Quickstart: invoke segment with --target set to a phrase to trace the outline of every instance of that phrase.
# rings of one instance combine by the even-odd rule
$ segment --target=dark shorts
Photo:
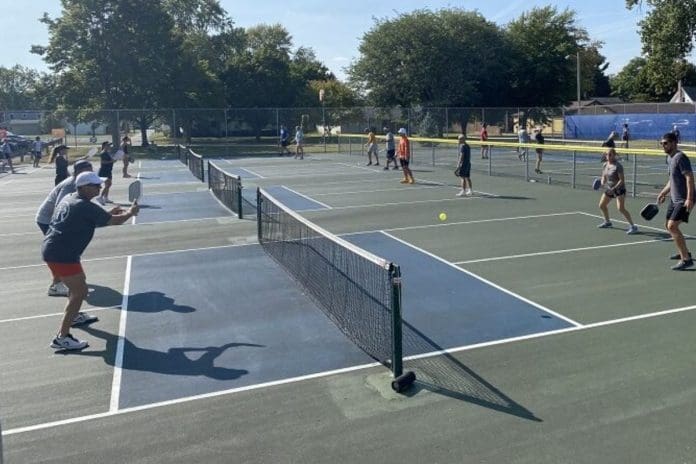
[[[42,156],[42,152],[38,151],[40,152],[33,152],[34,156],[37,158],[41,158]]]
[[[387,150],[386,153],[387,159],[392,160],[395,158],[395,149],[389,149],[391,150]]]
[[[684,206],[684,203],[673,203],[670,199],[670,203],[666,215],[666,220],[679,221],[688,223],[689,213]]]
[[[112,179],[113,175],[113,169],[111,168],[107,168],[101,167],[98,172],[98,176],[104,178]]]
[[[409,165],[409,159],[405,159],[401,158],[399,159],[401,167],[408,167]]]
[[[463,165],[457,169],[457,173],[455,174],[459,177],[468,178],[470,177],[470,173],[471,165],[470,163]]]
[[[626,190],[623,186],[616,189],[609,189],[604,192],[606,196],[610,198],[614,198],[622,196],[626,194]]]
[[[9,153],[3,153],[3,157],[6,159],[11,159],[11,154]]]
[[[281,142],[281,146],[283,147],[287,147],[288,145],[288,141],[286,140],[282,140]]]

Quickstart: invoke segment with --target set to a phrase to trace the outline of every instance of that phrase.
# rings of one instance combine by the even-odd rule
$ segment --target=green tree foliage
[[[587,32],[576,25],[575,12],[567,9],[561,12],[551,5],[541,8],[535,8],[523,14],[507,26],[507,37],[514,51],[511,86],[513,90],[510,101],[520,105],[553,106],[566,103],[576,92],[576,64],[574,59],[578,50],[582,50],[588,41]],[[594,84],[594,72],[588,72],[590,66],[595,69],[602,64],[597,53],[588,53],[581,51],[581,62],[583,81],[581,88],[589,90]],[[583,57],[593,58],[591,62]]]
[[[504,102],[509,56],[502,31],[494,24],[486,20],[478,13],[455,9],[434,11],[419,10],[390,19],[379,19],[363,37],[359,49],[361,56],[348,70],[351,83],[365,93],[371,103],[378,105],[396,105],[409,106],[419,104],[431,106],[457,106],[492,105]]]
[[[19,65],[16,65],[11,68],[0,67],[0,109],[5,110],[28,109],[36,109],[40,107],[40,98],[38,94],[39,86],[41,79],[39,73],[33,70]]]
[[[675,90],[667,88],[662,92],[657,91],[658,87],[654,86],[653,76],[648,67],[648,60],[642,57],[638,57],[631,60],[621,71],[611,78],[611,82],[612,94],[630,102],[660,102],[669,101]],[[680,63],[679,66],[684,68],[679,72],[683,77],[683,81],[684,85],[692,85],[696,84],[696,66],[690,63]]]
[[[639,23],[643,52],[646,57],[644,72],[650,84],[654,89],[654,94],[660,96],[669,95],[675,91],[678,79],[685,81],[689,79],[689,67],[684,58],[693,50],[696,34],[696,0],[626,0],[627,8],[647,6],[645,18]]]

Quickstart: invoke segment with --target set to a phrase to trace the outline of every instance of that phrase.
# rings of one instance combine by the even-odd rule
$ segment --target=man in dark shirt
[[[111,185],[112,185],[113,169],[114,159],[108,149],[112,146],[111,142],[104,141],[101,146],[100,159],[101,163],[98,175],[100,177],[105,178],[104,184],[104,188],[101,195],[97,197],[97,200],[100,204],[113,203],[108,197]]]
[[[79,350],[89,346],[87,342],[75,339],[69,332],[71,326],[93,322],[97,319],[87,316],[76,321],[81,305],[88,292],[85,274],[80,263],[81,256],[93,237],[95,228],[110,225],[120,225],[139,212],[139,208],[136,202],[126,210],[117,207],[108,212],[90,201],[99,195],[102,179],[93,172],[83,172],[77,176],[75,181],[77,192],[64,198],[57,207],[42,245],[42,256],[55,278],[59,279],[69,288],[69,295],[61,325],[57,334],[50,346],[58,350]]]
[[[667,213],[665,226],[672,237],[679,253],[669,257],[680,261],[671,269],[676,270],[683,270],[693,266],[693,259],[686,245],[685,239],[679,228],[681,222],[688,222],[690,212],[694,204],[694,177],[689,158],[677,148],[678,141],[677,137],[672,131],[663,135],[661,143],[664,151],[669,157],[669,170],[670,178],[657,197],[657,202],[661,203],[665,201],[667,195],[670,194],[670,201]]]

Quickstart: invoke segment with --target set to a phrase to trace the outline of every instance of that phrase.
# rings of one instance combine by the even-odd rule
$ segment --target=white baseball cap
[[[401,128],[398,130],[398,134],[400,134],[405,135],[407,132],[405,128]]]
[[[87,185],[100,185],[104,182],[105,178],[100,177],[95,173],[91,171],[83,172],[79,174],[76,178],[76,187],[81,187]]]

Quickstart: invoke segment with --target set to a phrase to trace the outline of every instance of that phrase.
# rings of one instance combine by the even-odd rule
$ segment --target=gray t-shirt
[[[42,246],[42,254],[44,261],[62,263],[78,263],[81,256],[93,237],[95,228],[106,226],[112,217],[110,213],[88,200],[80,198],[78,193],[73,193],[62,200],[59,204],[51,221],[48,232],[44,238]]]
[[[395,150],[395,139],[393,133],[390,131],[386,133],[386,151]]]
[[[689,159],[682,151],[678,151],[670,159],[669,165],[670,181],[670,192],[672,203],[682,203],[686,201],[687,193],[687,181],[685,177],[686,173],[692,172],[691,164]]]
[[[51,220],[56,207],[64,197],[76,191],[75,177],[71,176],[57,184],[43,202],[39,208],[36,217],[36,222],[40,224],[49,224]]]
[[[615,187],[618,183],[620,179],[620,175],[624,172],[623,166],[618,162],[613,163],[615,164],[605,163],[603,171],[606,181],[606,187],[611,188]]]

